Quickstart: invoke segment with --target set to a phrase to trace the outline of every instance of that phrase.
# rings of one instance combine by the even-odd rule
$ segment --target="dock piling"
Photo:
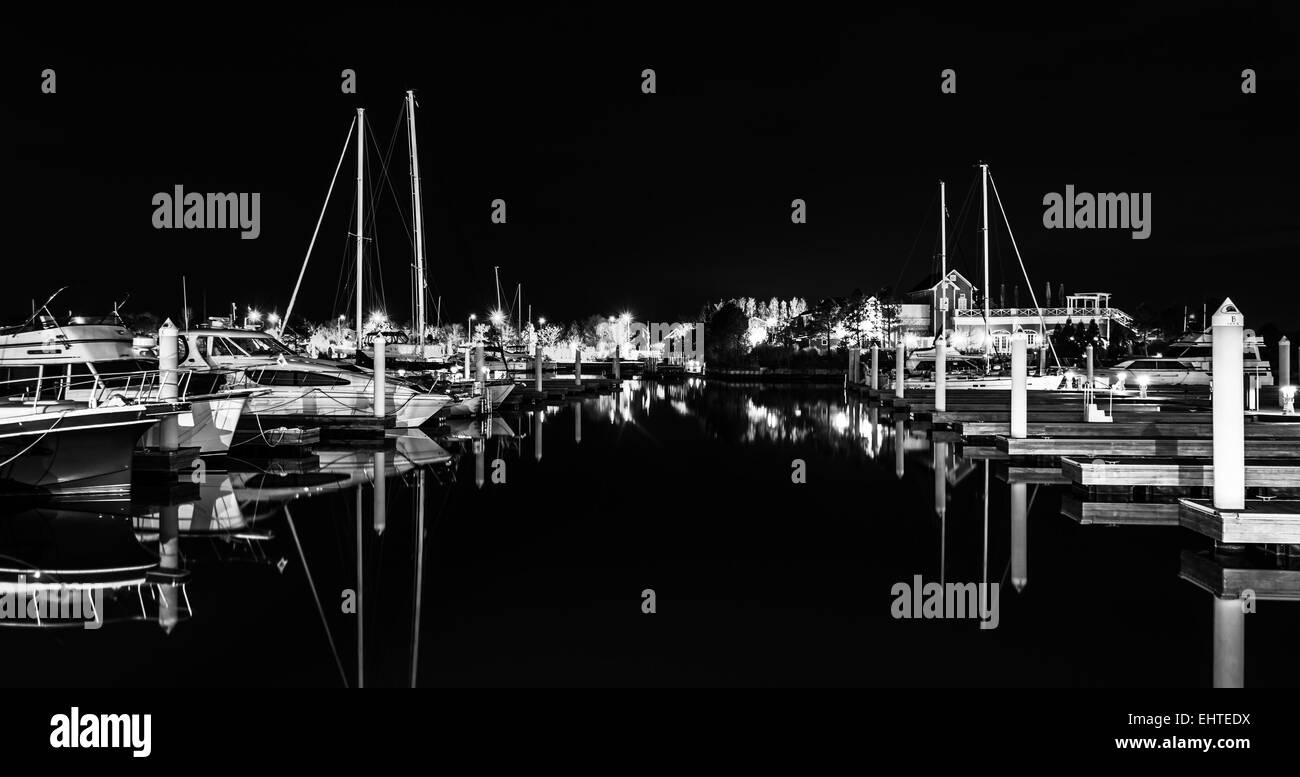
[[[171,320],[167,319],[159,330],[159,366],[162,372],[159,399],[166,401],[177,401],[179,394],[178,352],[179,330]],[[177,415],[167,415],[160,420],[159,448],[163,451],[176,451],[179,447],[179,427]]]
[[[1010,483],[1011,525],[1011,582],[1017,592],[1022,592],[1027,585],[1027,484],[1023,482]]]
[[[1286,386],[1291,385],[1291,342],[1285,335],[1280,338],[1278,345],[1279,361],[1279,372],[1276,383],[1280,386]]]
[[[582,383],[581,373],[582,369],[581,354],[581,345],[575,346],[574,367],[574,379],[575,385],[580,387]]]
[[[382,534],[386,527],[386,480],[385,476],[386,464],[386,451],[380,450],[374,452],[374,472],[372,488],[372,502],[373,528],[377,536]]]
[[[535,348],[535,363],[534,367],[535,385],[535,390],[539,392],[543,392],[543,348],[539,341]]]
[[[373,408],[373,413],[376,418],[383,418],[385,414],[386,376],[386,342],[382,334],[377,334],[373,340],[374,354],[374,376],[373,385],[374,389]]]
[[[904,396],[905,384],[905,364],[906,358],[905,345],[901,337],[897,343],[896,349],[895,370],[895,393],[896,397],[900,398]]]
[[[1213,491],[1213,505],[1217,510],[1241,511],[1245,509],[1245,449],[1243,393],[1244,316],[1230,299],[1226,300],[1212,318],[1212,369],[1216,385],[1212,401],[1213,431],[1213,462],[1215,470],[1215,483]]]
[[[935,341],[935,392],[934,399],[936,411],[942,412],[946,410],[946,336],[940,335]]]
[[[1086,357],[1086,387],[1091,390],[1094,386],[1094,348],[1092,344],[1088,344],[1085,349]]]
[[[1215,597],[1214,601],[1213,646],[1213,688],[1244,688],[1244,665],[1245,661],[1244,642],[1244,610],[1240,599]]]
[[[879,389],[878,379],[879,377],[879,348],[878,344],[873,343],[871,347],[871,365],[870,388],[874,390]]]
[[[1024,331],[1016,331],[1011,338],[1011,351],[1012,355],[1011,368],[1012,373],[1010,429],[1010,437],[1023,440],[1027,435],[1027,359],[1026,355],[1027,339]]]

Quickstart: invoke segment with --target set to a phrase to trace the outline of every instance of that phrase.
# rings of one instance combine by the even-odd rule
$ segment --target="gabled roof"
[[[943,276],[939,273],[932,272],[928,274],[912,289],[907,294],[911,295],[926,292],[931,292],[941,283]],[[958,278],[973,289],[976,288],[974,284],[957,270],[950,269],[947,276],[955,281]]]

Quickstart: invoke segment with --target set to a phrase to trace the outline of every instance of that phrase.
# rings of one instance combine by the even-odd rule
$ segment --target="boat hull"
[[[0,494],[44,494],[62,496],[107,496],[124,495],[130,491],[132,458],[137,439],[159,419],[144,408],[128,408],[121,410],[34,414],[0,421]]]

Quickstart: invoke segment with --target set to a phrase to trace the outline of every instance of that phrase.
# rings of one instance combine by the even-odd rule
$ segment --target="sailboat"
[[[1011,378],[1010,374],[999,374],[992,366],[993,340],[990,324],[991,312],[989,270],[989,208],[988,189],[990,178],[987,163],[981,162],[979,166],[981,174],[981,236],[984,277],[984,320],[983,355],[983,370],[967,369],[955,374],[945,374],[945,387],[950,390],[974,389],[993,390],[1011,390]],[[950,341],[950,333],[947,325],[949,300],[945,287],[949,282],[947,266],[947,224],[946,191],[944,181],[939,181],[941,278],[946,292],[941,300],[939,323],[935,335],[936,342],[942,338],[945,345],[945,370],[949,366],[967,367],[973,364],[972,357],[960,354]],[[1027,390],[1053,390],[1062,388],[1066,380],[1064,371],[1059,370],[1059,359],[1056,372],[1026,376]],[[938,350],[936,346],[926,352],[914,353],[906,364],[916,365],[927,360],[932,364],[936,363]],[[904,383],[908,388],[934,389],[936,381],[931,377],[920,379],[909,379]]]
[[[427,319],[425,303],[427,289],[423,234],[422,192],[415,132],[414,93],[408,89],[406,99],[408,143],[411,163],[411,179],[414,220],[416,329],[414,343],[385,345],[385,365],[390,387],[395,385],[404,396],[396,399],[398,409],[414,408],[413,412],[398,416],[398,426],[415,427],[436,412],[457,414],[480,410],[482,403],[478,396],[464,396],[454,391],[435,391],[406,375],[447,367],[446,363],[431,356],[426,341]],[[357,131],[356,220],[355,230],[357,271],[356,277],[355,366],[334,365],[333,373],[340,371],[373,375],[373,347],[366,353],[367,336],[364,325],[364,205],[365,201],[364,178],[364,109],[358,108],[354,127]],[[314,233],[283,319],[286,323],[291,316],[317,234]],[[489,389],[490,408],[495,410],[513,386],[503,389]],[[278,360],[300,365],[316,362],[319,370],[329,369],[323,362],[290,356]],[[322,219],[343,160],[341,156],[322,211]],[[223,333],[228,339],[234,333]]]

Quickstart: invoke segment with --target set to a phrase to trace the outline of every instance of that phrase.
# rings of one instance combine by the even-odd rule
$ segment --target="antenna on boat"
[[[183,274],[182,278],[183,312],[184,329],[189,330],[190,312],[188,303],[186,278]]]
[[[34,321],[41,310],[47,310],[48,304],[54,300],[62,291],[66,290],[67,286],[65,286],[58,289],[52,294],[40,306],[36,306],[33,299],[33,311],[31,315],[24,325],[29,324]]]

